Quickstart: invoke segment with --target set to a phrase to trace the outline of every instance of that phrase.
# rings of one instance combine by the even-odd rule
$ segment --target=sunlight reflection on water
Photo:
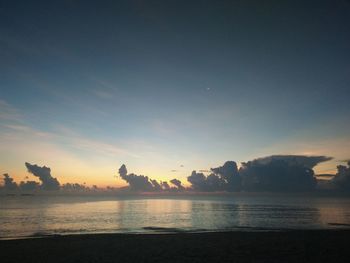
[[[51,234],[96,233],[149,233],[163,231],[171,232],[182,231],[212,231],[246,229],[307,229],[346,227],[350,224],[350,198],[334,198],[316,197],[308,198],[288,195],[280,197],[268,196],[242,196],[193,198],[181,199],[137,199],[105,200],[96,198],[58,197],[1,197],[0,214],[0,237],[14,237]]]

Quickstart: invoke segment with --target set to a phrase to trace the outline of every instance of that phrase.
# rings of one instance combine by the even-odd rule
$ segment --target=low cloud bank
[[[290,192],[311,191],[315,189],[317,184],[313,169],[318,164],[330,160],[330,157],[322,156],[279,155],[275,155],[256,159],[242,163],[239,169],[236,162],[232,161],[227,161],[221,166],[202,171],[193,171],[187,178],[190,187],[185,187],[179,179],[174,178],[168,182],[155,180],[144,175],[139,175],[132,173],[128,173],[126,166],[124,164],[118,169],[119,177],[129,185],[123,189],[133,192],[181,192],[185,191],[200,192],[224,192],[245,191]],[[26,162],[25,165],[29,173],[30,173],[39,179],[40,183],[35,181],[23,181],[18,184],[11,178],[9,174],[3,174],[3,184],[0,188],[6,191],[36,191],[40,190],[51,191],[60,190],[64,192],[107,191],[118,191],[118,188],[111,187],[107,187],[107,190],[99,189],[95,186],[89,188],[85,184],[72,183],[60,184],[58,180],[51,175],[51,168],[44,166],[41,167],[35,164],[31,164]],[[338,165],[338,172],[331,182],[334,188],[346,191],[350,191],[350,162],[348,162],[348,166]]]
[[[133,174],[135,173],[128,174],[126,166],[123,164],[119,169],[119,175],[121,179],[127,182],[129,186],[127,188],[132,191],[139,192],[146,192],[169,191],[180,191],[184,190],[184,187],[182,186],[180,181],[176,179],[174,179],[170,181],[175,187],[170,187],[168,183],[151,179],[147,176]]]
[[[62,185],[61,185],[60,189],[67,192],[83,192],[91,190],[91,189],[83,184],[75,183],[67,183]],[[97,186],[95,185],[91,187],[93,190],[97,190]]]
[[[211,192],[212,191],[268,191],[272,192],[293,191],[308,191],[313,190],[316,186],[317,182],[312,168],[318,164],[333,159],[325,156],[311,156],[289,155],[275,155],[257,159],[243,163],[238,171],[237,164],[233,161],[228,161],[222,166],[215,168],[211,168],[212,173],[207,176],[202,173],[193,172],[187,179],[191,185],[191,189],[195,191]]]
[[[19,186],[21,191],[35,191],[40,189],[40,183],[39,183],[35,181],[25,181],[27,182],[21,181]]]
[[[206,175],[202,172],[193,171],[186,179],[190,184],[190,188],[185,188],[178,179],[171,180],[170,183],[175,186],[176,190],[181,191],[187,190],[198,192],[214,192],[255,191],[278,192],[290,191],[291,192],[310,191],[314,190],[317,184],[313,169],[317,164],[333,159],[325,156],[278,155],[255,159],[244,163],[243,162],[239,170],[235,161],[226,161],[223,166],[210,169],[210,174]],[[166,191],[175,190],[167,182],[159,182],[146,176],[133,174],[128,174],[125,165],[122,165],[119,170],[120,177],[129,184],[128,189],[135,191]]]
[[[14,180],[9,174],[5,173],[4,175],[3,173],[4,179],[3,177],[4,183],[2,188],[6,191],[19,191],[17,190],[24,191],[32,191],[37,190],[40,188],[40,184],[38,182],[34,181],[25,181],[27,182],[21,181],[19,185],[14,181]]]

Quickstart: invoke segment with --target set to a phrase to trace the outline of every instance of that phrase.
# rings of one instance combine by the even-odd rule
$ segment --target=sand
[[[157,234],[105,234],[61,236],[16,240],[0,240],[1,263],[14,262],[18,263],[27,262],[126,262],[252,262],[350,262],[350,230],[310,230],[304,231],[258,232],[237,232],[203,233]]]

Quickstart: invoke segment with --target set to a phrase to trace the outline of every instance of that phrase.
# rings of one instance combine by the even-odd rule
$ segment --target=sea
[[[204,195],[182,196],[51,196],[36,195],[32,196],[0,196],[0,239],[15,239],[56,235],[81,234],[114,233],[144,234],[225,231],[276,231],[292,229],[337,229],[350,228],[350,197],[313,196],[294,194],[261,194]]]

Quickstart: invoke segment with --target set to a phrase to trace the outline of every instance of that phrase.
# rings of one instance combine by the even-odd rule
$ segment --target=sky
[[[350,158],[350,33],[350,2],[344,0],[308,1],[80,1],[0,1],[0,173],[9,173],[17,182],[29,175],[24,164],[26,162],[51,167],[52,175],[62,182],[75,182],[88,184],[121,186],[126,184],[117,176],[119,167],[125,163],[134,173],[147,175],[158,180],[180,179],[183,183],[191,171],[220,166],[226,161],[232,160],[238,163],[273,154],[325,155],[335,158],[315,167],[316,173],[335,173],[337,165]]]

